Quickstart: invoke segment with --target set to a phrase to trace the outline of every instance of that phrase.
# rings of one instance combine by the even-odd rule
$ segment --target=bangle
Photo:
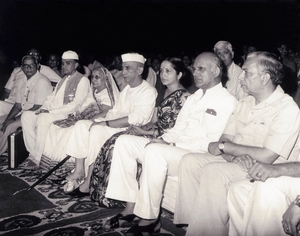
[[[106,120],[106,122],[105,120],[106,126],[111,127],[109,125],[109,121]]]

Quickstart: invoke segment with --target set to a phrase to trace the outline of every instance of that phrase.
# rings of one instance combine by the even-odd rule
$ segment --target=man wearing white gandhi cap
[[[89,187],[90,177],[92,173],[93,164],[103,144],[114,134],[118,132],[125,131],[127,127],[131,125],[140,126],[150,122],[154,109],[157,93],[154,87],[152,86],[146,81],[142,79],[141,75],[143,71],[145,59],[142,55],[135,53],[122,54],[122,74],[127,84],[120,94],[120,96],[113,109],[109,110],[105,118],[92,121],[86,120],[78,121],[75,125],[67,143],[66,154],[75,158],[76,168],[67,178],[68,181],[64,188],[71,196],[81,197],[89,194]],[[78,188],[78,179],[83,179],[85,177],[83,182]]]
[[[67,118],[69,114],[73,114],[83,101],[86,96],[90,91],[90,82],[86,77],[77,71],[79,64],[79,58],[77,53],[69,50],[62,54],[62,71],[65,76],[56,86],[51,95],[47,97],[41,108],[36,112],[28,111],[24,113],[21,118],[21,121],[23,129],[24,142],[29,153],[29,157],[20,165],[21,168],[28,169],[33,169],[38,167],[40,162],[43,151],[48,130],[53,121]]]

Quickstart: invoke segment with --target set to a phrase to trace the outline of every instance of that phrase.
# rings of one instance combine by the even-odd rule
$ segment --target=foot
[[[159,233],[161,228],[161,224],[160,219],[152,220],[145,220],[141,219],[138,223],[138,224],[128,229],[125,233],[125,235],[143,235],[143,233],[147,233],[151,235],[154,233]]]
[[[39,163],[31,153],[26,160],[19,165],[19,169],[20,168],[27,170],[33,170],[38,169],[39,165]]]
[[[84,173],[73,171],[75,172],[73,172],[66,176],[66,179],[69,180],[84,179],[85,174]]]
[[[64,185],[63,190],[64,188],[64,192],[69,193],[73,191],[78,188],[79,190],[79,186],[82,184],[83,180],[84,179],[76,179],[74,180],[67,180],[67,183]]]
[[[75,198],[79,198],[87,196],[89,196],[89,192],[81,192],[79,188],[79,187],[73,190],[73,191],[68,193],[68,195],[69,195]]]
[[[104,224],[104,228],[107,229],[117,228],[122,227],[132,227],[137,224],[137,220],[135,220],[136,216],[137,215],[132,214],[129,214],[125,215],[121,213],[120,213],[115,216],[111,218]]]

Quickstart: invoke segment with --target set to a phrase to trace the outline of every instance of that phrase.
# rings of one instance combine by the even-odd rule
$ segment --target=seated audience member
[[[66,144],[74,124],[80,120],[93,120],[100,117],[105,117],[108,111],[114,106],[116,102],[119,98],[119,91],[115,82],[112,76],[108,70],[104,66],[93,70],[91,78],[92,85],[92,89],[89,95],[85,99],[79,109],[74,113],[69,115],[67,119],[59,120],[54,121],[52,125],[50,126],[45,143],[44,151],[43,154],[52,160],[57,161],[61,161],[66,155]]]
[[[256,52],[249,54],[243,66],[243,73],[241,83],[243,89],[250,95],[239,101],[234,113],[230,118],[226,128],[219,141],[210,143],[208,149],[211,154],[189,154],[183,157],[179,169],[179,187],[177,195],[174,220],[175,224],[188,224],[187,235],[215,235],[228,235],[229,217],[227,203],[227,194],[229,186],[233,183],[242,180],[247,180],[247,173],[254,162],[267,164],[285,162],[295,144],[299,131],[300,120],[298,107],[290,96],[285,94],[279,85],[283,76],[283,66],[277,59],[276,55],[266,52]]]
[[[27,81],[19,80],[16,85],[16,101],[8,114],[0,117],[1,128],[0,135],[0,155],[7,150],[8,147],[7,138],[11,133],[17,130],[17,128],[21,126],[21,121],[20,119],[21,113],[27,110],[34,111],[40,108],[43,103],[46,99],[48,95],[52,92],[52,87],[47,77],[39,73],[37,69],[38,65],[34,57],[30,56],[25,56],[22,60],[22,69],[27,79]]]
[[[89,195],[89,193],[80,192],[78,185],[78,180],[82,179],[90,171],[92,171],[93,165],[99,151],[105,142],[115,133],[126,130],[127,127],[131,125],[141,126],[149,122],[154,111],[155,100],[157,95],[155,88],[141,78],[141,75],[144,67],[145,59],[142,55],[135,53],[122,54],[122,71],[124,79],[128,85],[124,88],[120,94],[120,98],[112,109],[108,111],[105,118],[95,120],[95,121],[83,120],[76,123],[66,145],[66,154],[74,157],[76,166],[74,172],[67,176],[68,183],[65,185],[64,189],[72,195]]]
[[[113,207],[119,203],[107,198],[106,200],[105,195],[109,178],[110,166],[116,139],[121,135],[125,133],[133,135],[142,136],[149,140],[160,136],[174,126],[176,120],[179,112],[189,95],[190,95],[180,82],[186,78],[186,70],[182,61],[177,58],[167,58],[162,62],[160,70],[160,76],[162,84],[167,88],[163,95],[163,99],[155,110],[151,120],[148,124],[140,127],[136,126],[130,126],[126,131],[114,134],[110,139],[108,139],[101,149],[94,163],[93,172],[89,173],[90,179],[88,176],[87,180],[80,187],[80,192],[88,192],[90,187],[90,193],[92,200],[98,202],[100,206],[109,207]]]
[[[5,115],[7,115],[13,106],[15,102],[16,96],[16,88],[19,80],[27,81],[25,80],[27,80],[25,75],[21,67],[18,67],[13,70],[5,86],[4,90],[4,94],[3,98],[5,99],[4,101],[0,101],[0,116]],[[56,83],[61,80],[61,77],[54,72],[50,67],[43,65],[40,64],[41,58],[42,58],[40,53],[37,49],[33,48],[27,52],[27,55],[33,56],[36,60],[38,65],[37,69],[41,74],[45,76],[52,82]]]
[[[114,58],[112,64],[111,69],[110,71],[114,78],[118,86],[119,90],[120,91],[121,91],[125,88],[127,84],[123,76],[122,69],[122,60],[121,56],[114,56]]]
[[[214,47],[214,51],[223,62],[226,67],[227,71],[227,76],[228,80],[225,85],[225,86],[229,92],[239,100],[247,95],[243,90],[241,87],[239,78],[240,74],[241,76],[242,70],[239,66],[235,64],[233,60],[234,54],[232,47],[232,46],[229,42],[225,41],[220,41],[216,43]]]
[[[294,72],[296,73],[296,71],[297,67],[295,62],[291,60],[290,61],[289,54],[289,46],[286,44],[279,44],[277,48],[277,49],[280,54],[280,59],[283,64],[284,65],[288,67]]]
[[[87,95],[90,93],[90,84],[89,80],[76,70],[79,66],[78,60],[79,60],[77,53],[73,51],[65,51],[62,56],[62,71],[66,76],[56,85],[55,89],[49,97],[46,100],[42,106],[37,112],[29,111],[23,113],[21,117],[25,145],[29,153],[29,157],[19,166],[26,169],[38,168],[44,148],[49,127],[55,120],[67,118],[68,115],[74,113],[82,103]]]
[[[55,72],[61,77],[63,77],[61,73],[61,71],[59,67],[61,66],[59,66],[60,62],[60,59],[58,55],[54,54],[49,54],[51,55],[48,55],[47,61],[47,65]]]
[[[300,219],[299,198],[296,196],[300,193],[299,150],[299,140],[291,154],[287,163],[266,164],[257,162],[252,165],[248,172],[248,178],[252,178],[251,182],[248,180],[236,182],[230,187],[227,200],[230,219],[229,229],[230,235],[246,235],[269,236],[283,236],[287,234],[294,235],[299,235],[299,228],[298,224]]]
[[[123,135],[118,138],[115,145],[106,197],[109,198],[127,202],[125,209],[106,223],[108,227],[117,227],[123,221],[130,221],[134,218],[133,214],[140,218],[138,225],[129,229],[126,234],[134,233],[135,235],[139,235],[143,232],[153,233],[159,231],[160,225],[159,217],[160,207],[164,185],[167,176],[177,176],[179,161],[183,155],[192,152],[207,152],[208,144],[219,139],[227,123],[229,116],[234,110],[236,104],[236,100],[226,89],[222,87],[221,81],[223,65],[220,59],[214,53],[204,52],[199,55],[195,60],[193,67],[195,83],[199,90],[189,97],[180,111],[174,127],[167,131],[160,137],[152,139],[151,141],[147,138],[130,135]],[[141,163],[143,169],[139,185],[136,179],[137,161]]]

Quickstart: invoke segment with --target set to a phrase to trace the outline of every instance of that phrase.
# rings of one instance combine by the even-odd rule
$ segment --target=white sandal
[[[67,182],[63,187],[65,193],[69,193],[71,192],[80,186],[84,181],[84,177],[79,178],[74,180],[67,180]]]

